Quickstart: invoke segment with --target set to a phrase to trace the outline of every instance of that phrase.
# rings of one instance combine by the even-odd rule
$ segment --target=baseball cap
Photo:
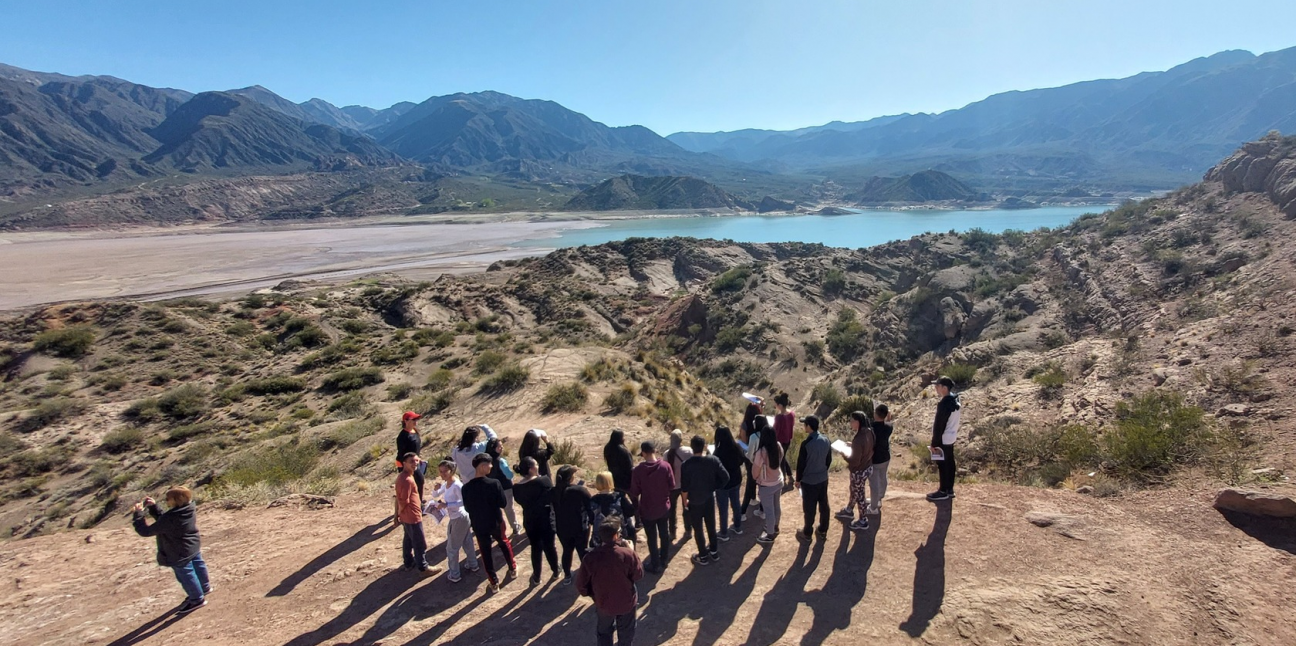
[[[422,416],[412,411],[407,411],[402,415],[402,420],[405,421],[416,420],[421,418]]]

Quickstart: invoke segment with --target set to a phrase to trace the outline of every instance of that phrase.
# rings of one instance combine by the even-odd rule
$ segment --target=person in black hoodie
[[[422,447],[421,437],[416,425],[421,416],[413,411],[406,411],[402,417],[402,429],[396,439],[397,453],[397,471],[401,470],[404,466],[399,462],[399,457],[411,453],[420,454]],[[424,485],[427,463],[421,460],[416,467],[413,475],[420,499],[424,501]]]
[[[549,462],[555,451],[549,444],[546,432],[540,429],[530,429],[524,436],[519,447],[519,460],[530,457],[537,462],[539,476],[551,477]]]
[[[612,475],[615,490],[627,496],[630,490],[634,465],[633,458],[625,443],[624,432],[618,428],[611,431],[609,442],[604,446],[604,456],[608,470]],[[623,530],[628,540],[637,541],[637,529],[633,517],[625,517],[623,521]]]
[[[953,488],[955,483],[956,469],[954,447],[961,421],[961,404],[957,395],[952,392],[955,384],[951,378],[942,376],[935,383],[936,392],[941,398],[938,403],[930,446],[932,450],[940,449],[943,459],[937,461],[940,485],[938,490],[927,495],[929,501],[949,500],[955,497]]]
[[[524,478],[514,485],[514,496],[523,511],[523,523],[531,548],[532,575],[530,581],[532,585],[539,585],[541,578],[542,555],[548,559],[553,579],[558,577],[558,559],[555,544],[556,535],[552,499],[553,484],[549,477],[539,475],[537,462],[528,456],[519,461],[520,473]]]
[[[173,487],[166,492],[165,499],[169,508],[166,512],[161,512],[153,499],[148,497],[133,506],[133,527],[140,536],[155,536],[157,544],[157,561],[159,565],[170,567],[187,595],[186,601],[176,610],[176,614],[183,615],[206,605],[206,596],[211,590],[206,564],[201,554],[200,536],[196,526],[196,512],[191,491],[184,487]],[[145,510],[156,520],[151,526],[146,522]]]
[[[564,576],[563,585],[569,585],[574,581],[571,567],[573,551],[583,560],[587,551],[590,538],[590,526],[588,512],[588,506],[592,496],[582,480],[573,483],[578,473],[578,467],[564,465],[558,469],[556,485],[552,492],[554,503],[557,534],[562,547],[562,565]]]
[[[746,462],[745,454],[737,443],[728,427],[718,424],[715,430],[715,455],[721,462],[729,476],[728,481],[715,493],[719,520],[717,538],[723,542],[730,540],[730,532],[738,536],[743,534],[741,508],[739,501],[739,491],[743,481],[742,470]],[[732,510],[733,517],[731,526],[729,514]]]

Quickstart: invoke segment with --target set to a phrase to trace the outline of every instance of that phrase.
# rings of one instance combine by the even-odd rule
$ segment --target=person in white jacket
[[[465,429],[458,444],[451,452],[451,458],[454,462],[458,473],[463,474],[472,474],[476,471],[472,464],[472,460],[476,455],[485,451],[487,442],[497,438],[497,434],[487,424],[478,424]],[[479,439],[484,431],[486,439]]]
[[[460,548],[464,553],[467,569],[471,572],[478,572],[480,568],[471,539],[472,535],[469,516],[463,505],[462,484],[456,472],[457,468],[453,461],[447,460],[440,463],[438,471],[442,481],[433,492],[433,497],[428,506],[441,510],[447,517],[447,534],[446,547],[448,570],[448,581],[455,583],[462,581],[459,554]]]

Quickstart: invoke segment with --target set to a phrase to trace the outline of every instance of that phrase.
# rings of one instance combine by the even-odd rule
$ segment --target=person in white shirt
[[[448,580],[456,583],[461,581],[459,554],[461,547],[465,556],[467,570],[477,573],[480,569],[471,539],[472,535],[469,516],[463,505],[462,484],[456,473],[457,467],[452,460],[444,460],[437,468],[442,481],[433,492],[434,499],[429,502],[429,506],[435,506],[446,514],[447,522],[447,535],[446,546],[448,570]]]
[[[489,441],[497,438],[497,434],[487,424],[478,424],[465,429],[458,444],[451,452],[451,458],[454,462],[458,473],[467,475],[471,480],[471,475],[476,471],[472,463],[473,459],[476,455],[485,451],[486,446]],[[483,430],[486,436],[485,440],[479,440]]]

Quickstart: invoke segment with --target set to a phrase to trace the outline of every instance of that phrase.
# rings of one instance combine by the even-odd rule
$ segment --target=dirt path
[[[827,543],[799,544],[793,536],[800,507],[795,491],[785,495],[783,533],[772,547],[755,543],[755,525],[722,548],[720,563],[699,570],[686,562],[694,547],[680,542],[678,557],[662,577],[650,575],[640,584],[641,618],[636,644],[857,644],[861,643],[1190,644],[1294,644],[1296,627],[1289,614],[1289,596],[1296,587],[1296,535],[1289,526],[1238,528],[1209,508],[1210,492],[1161,491],[1102,501],[1067,492],[994,485],[965,485],[954,503],[938,506],[922,500],[918,483],[893,483],[878,530],[853,534],[835,519]],[[529,551],[520,550],[519,577],[491,596],[480,574],[451,585],[443,575],[428,579],[400,570],[399,533],[391,531],[386,498],[376,493],[339,498],[336,508],[317,511],[286,508],[234,511],[202,509],[199,521],[215,588],[208,607],[179,620],[165,616],[183,597],[170,572],[153,564],[153,540],[139,538],[128,528],[77,531],[0,544],[0,643],[11,644],[465,644],[592,644],[594,615],[589,600],[553,580],[531,588]],[[444,565],[443,530],[429,528],[430,560]],[[1053,514],[1054,526],[1040,528],[1025,519],[1030,511]],[[845,499],[840,473],[831,491],[835,502]]]

